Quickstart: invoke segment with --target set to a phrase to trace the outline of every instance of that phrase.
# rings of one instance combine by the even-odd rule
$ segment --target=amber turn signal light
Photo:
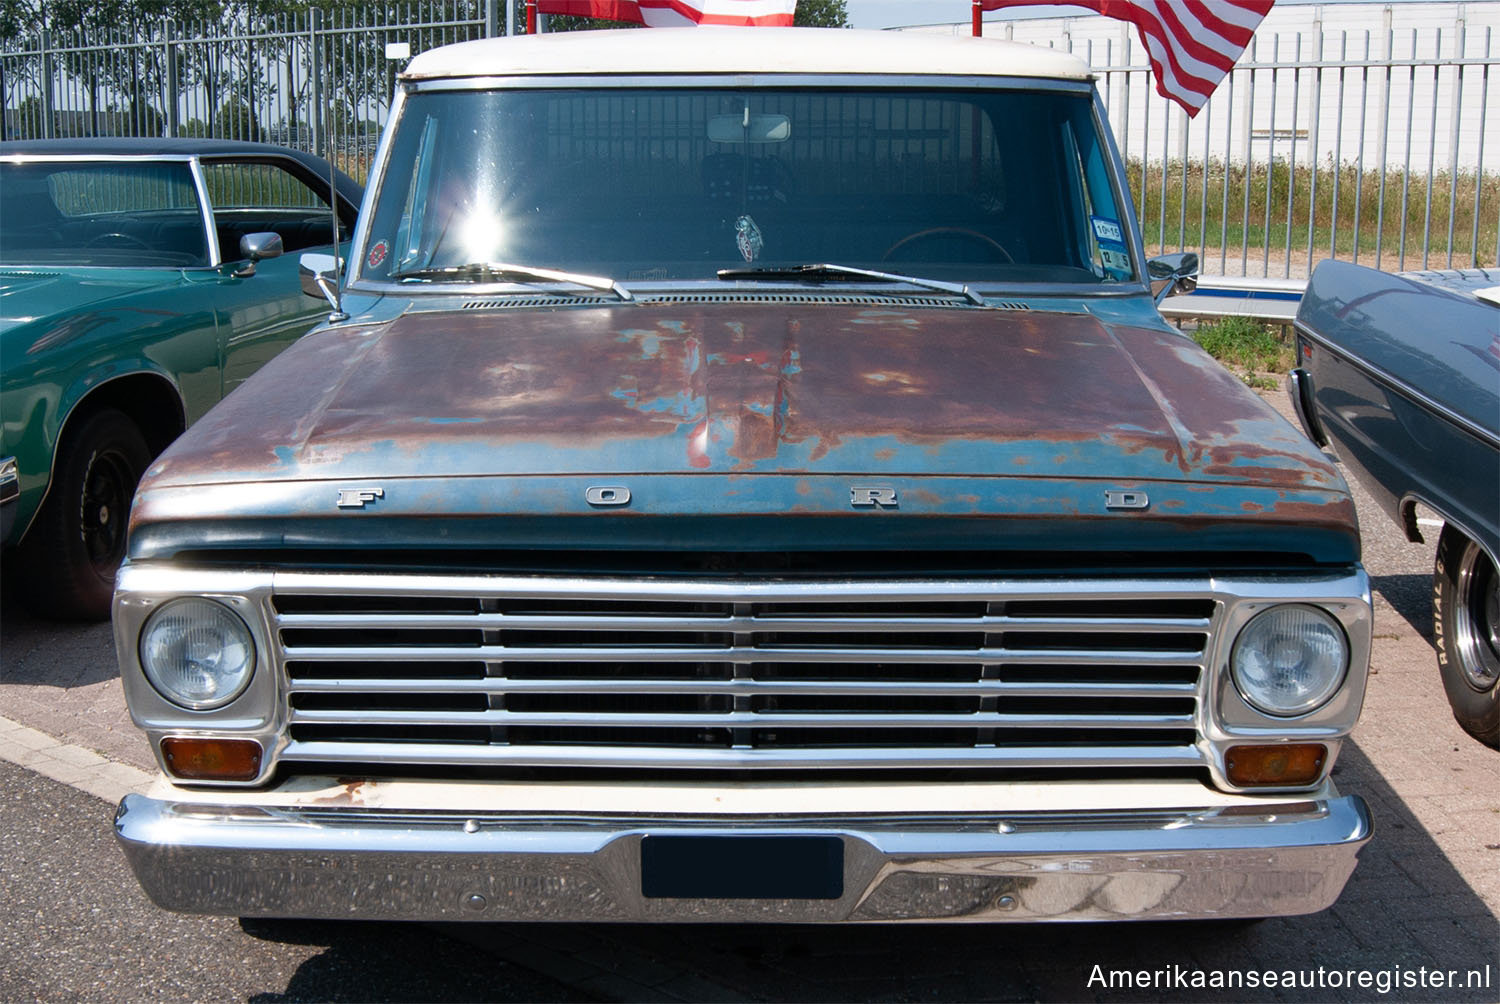
[[[226,781],[253,781],[260,772],[262,750],[260,744],[252,740],[185,737],[171,737],[161,740],[162,759],[172,775],[185,780]]]
[[[1311,784],[1320,777],[1327,758],[1327,748],[1321,744],[1279,744],[1275,745],[1246,745],[1231,747],[1225,756],[1226,776],[1231,784],[1241,787],[1266,786],[1297,786]]]

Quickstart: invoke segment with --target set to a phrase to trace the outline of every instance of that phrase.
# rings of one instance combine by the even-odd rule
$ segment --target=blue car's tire
[[[69,426],[61,441],[47,498],[22,543],[22,556],[26,569],[28,606],[44,616],[77,620],[108,619],[116,572],[125,553],[128,508],[136,486],[152,456],[144,437],[127,415],[115,409],[99,409]]]
[[[1450,525],[1442,533],[1435,556],[1433,599],[1434,629],[1439,666],[1445,690],[1456,721],[1473,737],[1492,747],[1500,748],[1500,574],[1484,549]]]

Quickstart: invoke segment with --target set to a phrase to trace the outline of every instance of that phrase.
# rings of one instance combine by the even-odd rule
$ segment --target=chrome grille
[[[683,767],[1174,767],[1202,765],[1195,728],[1203,672],[1218,606],[1206,583],[1158,583],[1149,599],[1109,583],[934,580],[818,582],[277,574],[273,599],[292,741],[282,760],[481,765]]]

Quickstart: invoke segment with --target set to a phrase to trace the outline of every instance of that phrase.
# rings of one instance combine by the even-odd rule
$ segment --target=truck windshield
[[[409,94],[393,136],[359,264],[361,278],[387,282],[403,274],[494,261],[609,276],[626,283],[714,279],[720,269],[774,269],[824,262],[956,282],[1105,283],[1135,280],[1135,267],[1088,94],[1020,90],[664,89],[425,91]],[[483,281],[485,272],[456,269],[444,281]]]

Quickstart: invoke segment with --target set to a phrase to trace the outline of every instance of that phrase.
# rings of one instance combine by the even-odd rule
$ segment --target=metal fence
[[[1500,227],[1500,129],[1500,2],[1464,2],[1298,4],[1277,6],[1262,23],[1250,47],[1195,119],[1158,96],[1132,26],[1097,16],[1016,19],[986,24],[986,34],[1072,51],[1093,68],[1130,173],[1131,187],[1150,249],[1198,251],[1209,275],[1305,278],[1315,262],[1331,256],[1388,269],[1495,265]],[[916,30],[968,33],[966,24]]]
[[[497,33],[494,0],[439,0],[427,3],[314,8],[267,17],[250,17],[242,11],[217,24],[182,24],[166,21],[121,26],[105,38],[66,31],[44,31],[0,52],[4,113],[0,139],[106,136],[193,136],[273,142],[332,156],[350,174],[363,180],[388,111],[397,73],[404,60],[387,58],[388,46],[405,46],[411,53]]]
[[[1365,7],[1384,12],[1373,27],[1328,29],[1310,8],[1292,31],[1263,31],[1208,106],[1193,120],[1156,95],[1143,54],[1126,26],[1102,18],[1030,19],[986,31],[1074,51],[1094,68],[1124,156],[1149,247],[1199,251],[1208,274],[1302,278],[1323,257],[1342,257],[1389,269],[1495,265],[1500,224],[1500,144],[1495,119],[1500,113],[1500,61],[1492,25],[1472,24],[1474,8],[1500,25],[1500,4],[1442,4],[1453,11],[1451,22],[1405,27],[1392,21],[1391,7],[1371,4],[1329,7],[1370,24],[1355,12]],[[505,32],[503,0],[433,0],[405,5],[346,5],[268,17],[250,16],[243,7],[220,23],[191,25],[163,22],[118,25],[105,37],[49,30],[0,44],[3,138],[128,135],[205,136],[271,141],[327,154],[358,179],[367,174],[402,58],[436,46]]]

